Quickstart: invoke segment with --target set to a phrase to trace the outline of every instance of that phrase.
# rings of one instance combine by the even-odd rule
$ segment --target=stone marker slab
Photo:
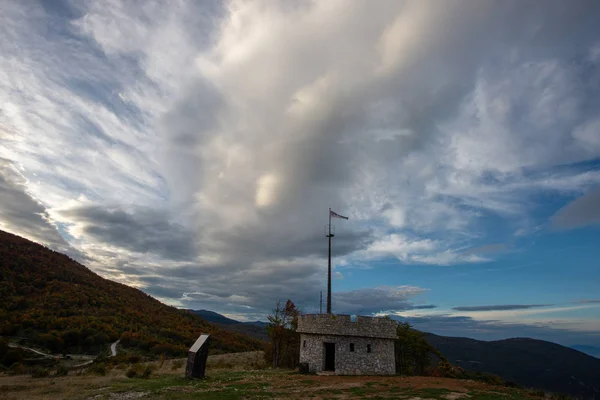
[[[188,351],[188,357],[186,367],[186,372],[185,374],[186,378],[205,378],[205,373],[210,339],[210,335],[206,334],[202,334]]]

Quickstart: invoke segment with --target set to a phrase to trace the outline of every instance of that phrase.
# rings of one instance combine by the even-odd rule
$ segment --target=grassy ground
[[[208,378],[201,380],[188,380],[184,378],[184,367],[173,369],[173,365],[177,367],[180,362],[166,361],[161,367],[154,365],[155,371],[147,378],[129,378],[125,376],[126,368],[115,368],[103,376],[86,375],[36,379],[26,376],[0,377],[0,398],[8,400],[25,399],[95,399],[102,400],[139,399],[299,399],[402,399],[413,400],[442,399],[448,400],[465,399],[483,399],[487,400],[502,399],[531,399],[526,391],[489,386],[479,382],[425,377],[352,377],[301,375],[292,371],[263,369],[257,370],[241,370],[244,366],[251,367],[257,360],[257,355],[245,354],[212,357],[207,372]],[[233,360],[240,362],[233,368],[216,368]]]

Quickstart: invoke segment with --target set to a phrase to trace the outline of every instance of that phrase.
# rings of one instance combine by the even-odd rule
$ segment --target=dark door
[[[325,366],[324,370],[327,371],[335,371],[335,343],[324,343],[325,351]]]

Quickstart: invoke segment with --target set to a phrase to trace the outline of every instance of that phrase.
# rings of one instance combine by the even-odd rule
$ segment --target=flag
[[[339,218],[343,219],[348,220],[348,217],[340,215],[331,210],[330,211],[330,216],[334,218]]]

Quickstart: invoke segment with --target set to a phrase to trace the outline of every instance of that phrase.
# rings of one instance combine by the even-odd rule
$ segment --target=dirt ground
[[[71,375],[65,377],[35,378],[28,376],[0,376],[0,400],[33,399],[117,400],[136,399],[312,399],[318,400],[359,398],[366,399],[448,400],[465,399],[473,400],[482,399],[533,399],[527,391],[490,386],[480,382],[428,377],[415,377],[331,376],[301,375],[294,371],[249,368],[261,362],[257,354],[246,353],[234,355],[212,356],[207,369],[207,380],[188,380],[184,378],[184,360],[166,360],[161,367],[157,362],[151,363],[154,370],[148,378],[127,378],[126,373],[132,366],[122,365],[107,371],[105,377],[91,374]]]

